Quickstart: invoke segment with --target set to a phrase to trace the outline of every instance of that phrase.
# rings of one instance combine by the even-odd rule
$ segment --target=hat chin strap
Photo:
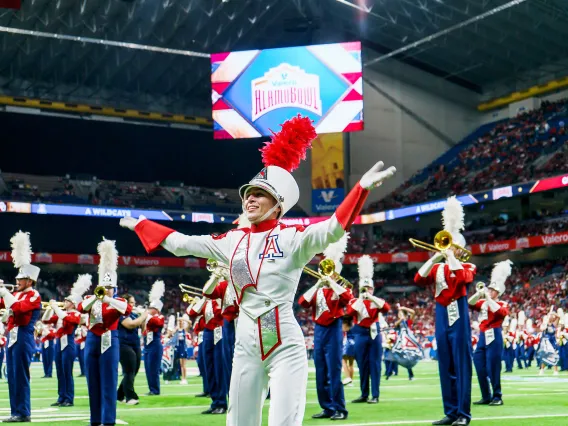
[[[277,203],[262,216],[259,220],[254,222],[254,224],[257,224],[262,222],[268,219],[276,210],[276,209],[280,207],[281,209],[281,206]],[[246,212],[243,207],[243,211],[246,215]]]

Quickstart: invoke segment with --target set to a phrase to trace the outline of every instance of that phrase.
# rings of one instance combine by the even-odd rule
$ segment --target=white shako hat
[[[82,301],[84,293],[91,287],[92,283],[92,276],[89,274],[82,274],[84,275],[79,275],[77,280],[74,284],[71,290],[70,295],[65,299],[70,301],[76,305]]]
[[[282,129],[278,133],[274,133],[270,142],[265,143],[264,147],[260,149],[264,167],[249,183],[242,186],[239,191],[243,204],[248,191],[252,188],[260,188],[269,193],[276,201],[276,205],[260,219],[262,221],[269,217],[279,206],[281,210],[279,218],[283,216],[298,202],[300,193],[298,185],[291,173],[298,168],[301,161],[305,159],[307,150],[311,147],[311,143],[317,136],[311,120],[307,117],[302,117],[298,115],[281,125]]]
[[[99,286],[110,287],[117,288],[118,253],[116,248],[115,241],[103,239],[103,241],[99,243],[97,248],[100,259],[98,270],[98,280]]]
[[[156,309],[161,312],[163,305],[162,298],[165,292],[165,283],[161,280],[157,280],[153,285],[151,290],[149,294],[149,299],[150,303],[149,306]]]
[[[35,282],[39,279],[40,268],[31,264],[32,256],[32,252],[30,238],[30,233],[19,231],[10,239],[12,250],[11,255],[14,266],[18,269],[18,273],[15,279],[30,279]]]
[[[494,266],[491,273],[490,282],[488,288],[491,288],[495,290],[501,295],[505,292],[505,283],[507,279],[511,274],[512,270],[512,263],[510,260],[506,260],[496,263]]]
[[[460,201],[454,196],[452,196],[447,199],[446,205],[442,213],[442,221],[444,229],[452,234],[453,243],[461,246],[465,248],[466,242],[464,236],[459,232],[465,229],[465,225],[464,220],[465,216],[463,207]]]
[[[342,270],[342,262],[344,255],[347,250],[348,241],[350,237],[350,233],[346,232],[337,242],[330,244],[326,248],[323,253],[325,258],[333,260],[335,264],[335,273],[340,274]]]
[[[374,283],[373,279],[374,269],[374,264],[372,258],[368,255],[362,255],[358,260],[359,287],[360,290],[364,288],[369,288],[374,289]]]

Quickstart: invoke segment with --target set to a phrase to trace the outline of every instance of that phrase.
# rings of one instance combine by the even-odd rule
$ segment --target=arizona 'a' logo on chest
[[[279,235],[272,235],[267,238],[266,247],[263,253],[259,254],[259,259],[282,258],[284,255],[282,251],[279,246],[278,241]]]

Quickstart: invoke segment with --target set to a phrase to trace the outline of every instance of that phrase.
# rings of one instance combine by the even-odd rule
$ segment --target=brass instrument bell
[[[479,292],[484,291],[486,287],[484,283],[482,282],[478,282],[476,285],[476,290]]]
[[[190,304],[194,302],[196,297],[202,296],[202,289],[184,284],[180,282],[179,287],[180,289],[183,294],[182,296],[182,300],[185,304],[186,303]]]
[[[318,279],[322,279],[325,277],[331,277],[335,272],[335,262],[331,259],[326,258],[321,261],[318,266],[318,270],[317,272],[310,268],[304,265],[303,271],[308,274]]]
[[[106,288],[102,286],[97,286],[94,291],[94,294],[97,298],[102,300],[106,294]]]
[[[471,256],[472,252],[467,249],[454,243],[451,233],[445,230],[441,230],[434,236],[434,244],[430,244],[416,239],[410,238],[409,241],[414,247],[436,252],[443,252],[453,247],[456,251],[456,258],[462,262],[467,262]]]
[[[225,274],[229,272],[229,267],[219,262],[214,259],[209,259],[207,260],[206,269],[210,272],[220,272],[223,274]]]

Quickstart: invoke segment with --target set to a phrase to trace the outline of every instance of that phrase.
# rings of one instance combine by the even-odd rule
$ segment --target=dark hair
[[[121,297],[127,301],[128,302],[131,297],[135,297],[134,296],[128,293],[124,293]]]

